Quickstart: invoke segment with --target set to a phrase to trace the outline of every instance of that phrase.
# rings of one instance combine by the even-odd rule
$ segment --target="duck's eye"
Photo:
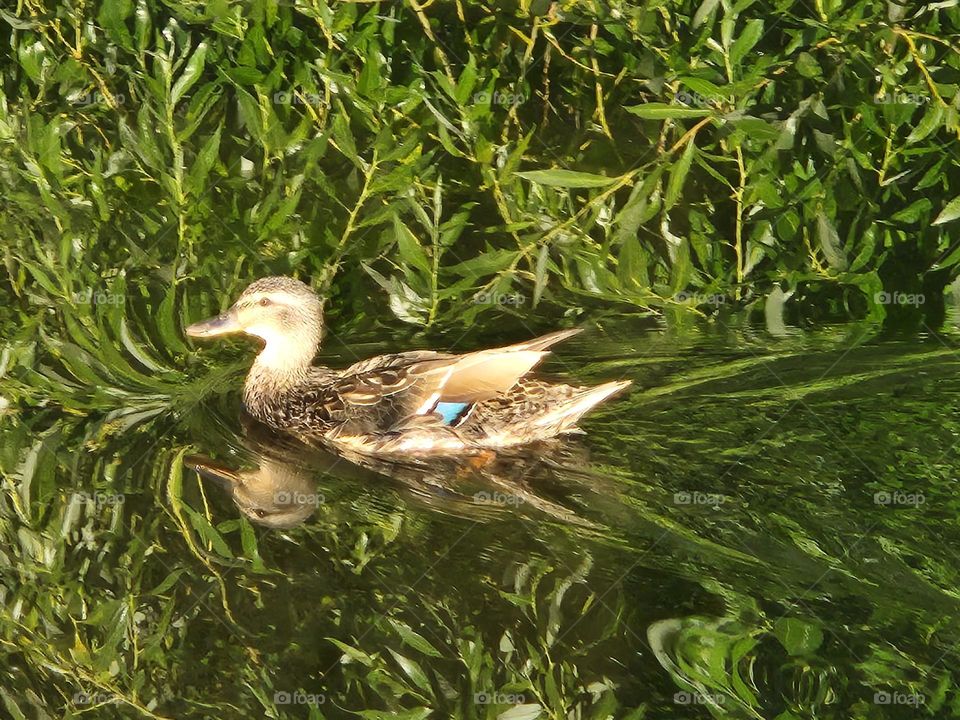
[[[272,301],[268,298],[265,297],[260,299],[258,304],[261,306],[268,306],[272,304]]]

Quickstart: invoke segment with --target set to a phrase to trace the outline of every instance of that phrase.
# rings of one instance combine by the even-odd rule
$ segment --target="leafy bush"
[[[126,0],[85,4],[28,2],[4,14],[0,162],[9,291],[60,300],[123,273],[129,285],[191,286],[225,297],[256,275],[285,272],[313,278],[345,319],[371,315],[368,297],[387,291],[394,314],[411,323],[470,322],[479,312],[545,303],[558,309],[600,301],[646,312],[758,301],[778,287],[812,318],[850,313],[878,320],[904,296],[923,294],[934,311],[960,259],[948,233],[960,212],[960,176],[956,167],[958,53],[949,40],[960,20],[957,7],[831,0],[614,2],[386,3],[164,2]]]

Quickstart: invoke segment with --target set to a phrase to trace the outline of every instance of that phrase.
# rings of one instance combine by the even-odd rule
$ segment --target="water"
[[[21,709],[74,707],[100,717],[375,717],[634,718],[891,718],[954,715],[952,669],[958,645],[956,443],[960,426],[955,338],[950,330],[897,340],[871,338],[852,324],[773,337],[764,326],[712,324],[655,328],[632,322],[609,322],[563,344],[544,368],[545,374],[591,382],[629,377],[635,386],[582,423],[587,435],[495,458],[395,465],[334,456],[293,444],[241,421],[238,394],[248,350],[234,346],[213,391],[170,412],[152,409],[105,423],[50,411],[35,423],[6,425],[3,467],[16,469],[4,487],[2,510],[3,623],[22,633],[0,693]],[[329,343],[324,360],[336,365],[401,345],[352,336]],[[481,342],[511,341],[532,334],[519,324]],[[217,470],[202,477],[192,469],[201,460]]]

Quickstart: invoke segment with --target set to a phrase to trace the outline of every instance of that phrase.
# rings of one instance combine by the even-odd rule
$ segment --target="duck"
[[[585,413],[630,385],[630,380],[617,380],[590,387],[545,381],[530,374],[554,345],[580,332],[579,328],[560,330],[517,344],[459,354],[428,350],[415,350],[369,357],[340,370],[314,364],[324,332],[323,301],[306,283],[288,276],[274,276],[254,280],[224,313],[185,327],[186,336],[201,339],[244,333],[263,342],[245,380],[241,399],[247,415],[272,429],[352,451],[374,455],[454,454],[489,451],[532,443],[579,431],[576,424]]]

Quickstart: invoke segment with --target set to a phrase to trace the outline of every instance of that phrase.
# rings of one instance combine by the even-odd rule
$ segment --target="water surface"
[[[228,367],[199,400],[111,419],[45,415],[44,426],[8,422],[3,450],[10,473],[3,503],[4,614],[24,632],[24,650],[7,673],[20,706],[60,704],[106,717],[443,717],[820,718],[951,717],[958,628],[956,453],[960,383],[954,339],[948,330],[905,340],[868,339],[856,325],[772,336],[764,326],[712,324],[672,331],[624,322],[596,326],[557,349],[544,373],[589,382],[630,377],[633,389],[584,421],[585,436],[481,461],[390,464],[346,459],[284,441],[240,421],[241,365]],[[337,366],[395,345],[360,337],[331,341],[322,359]],[[196,455],[245,474],[243,490],[192,471]],[[519,324],[503,331],[504,342],[530,334]]]

